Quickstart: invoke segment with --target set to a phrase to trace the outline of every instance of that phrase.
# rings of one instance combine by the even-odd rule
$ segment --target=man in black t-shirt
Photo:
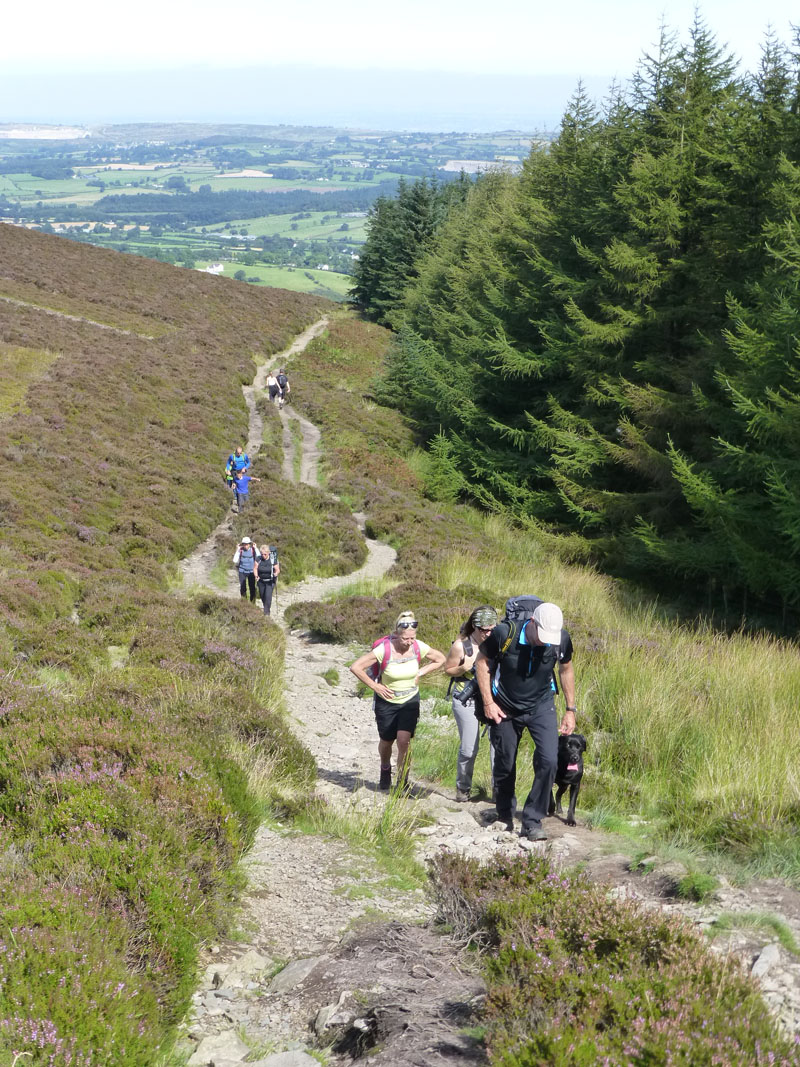
[[[510,622],[500,622],[481,646],[475,665],[475,673],[483,700],[485,716],[490,722],[490,738],[494,753],[493,775],[498,816],[509,829],[513,829],[513,802],[516,780],[516,757],[520,740],[525,729],[531,734],[535,747],[533,760],[534,780],[522,812],[522,836],[534,841],[547,839],[541,820],[547,815],[557,766],[559,732],[569,734],[575,730],[575,685],[572,661],[573,646],[568,632],[563,628],[563,613],[554,603],[540,603],[527,623],[517,624],[508,648],[501,654],[510,632]],[[559,728],[556,717],[555,700],[556,688],[554,672],[557,666],[566,709]]]

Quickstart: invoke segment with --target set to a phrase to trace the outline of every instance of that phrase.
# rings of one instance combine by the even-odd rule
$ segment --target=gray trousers
[[[472,786],[474,767],[479,748],[480,736],[483,726],[476,718],[474,712],[474,702],[470,701],[466,705],[453,696],[451,702],[454,717],[457,725],[460,741],[457,765],[456,788],[460,791],[469,792]],[[494,763],[494,751],[490,749],[490,764]]]
[[[275,583],[262,579],[258,579],[258,589],[264,612],[265,615],[270,615]]]
[[[558,723],[553,697],[549,697],[533,711],[508,718],[490,726],[490,737],[495,756],[493,769],[497,809],[501,817],[511,817],[515,791],[517,750],[523,733],[527,728],[533,739],[535,747],[533,758],[534,779],[522,812],[522,830],[539,825],[542,819],[547,816],[558,762]]]

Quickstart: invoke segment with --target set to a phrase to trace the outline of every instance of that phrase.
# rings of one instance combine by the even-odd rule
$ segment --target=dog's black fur
[[[583,761],[583,753],[587,748],[586,738],[582,734],[573,733],[559,736],[557,771],[555,781],[556,790],[555,797],[551,796],[548,815],[562,814],[561,797],[569,785],[570,792],[569,805],[566,821],[567,825],[572,826],[576,825],[574,815],[577,799],[584,770]],[[577,770],[567,770],[569,764],[577,764]]]

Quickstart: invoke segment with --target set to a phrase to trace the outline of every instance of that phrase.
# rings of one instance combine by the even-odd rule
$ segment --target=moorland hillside
[[[254,288],[5,226],[0,229],[0,425],[3,461],[0,477],[0,875],[4,922],[0,975],[0,1059],[4,1063],[30,1052],[29,1062],[56,1064],[152,1064],[192,985],[196,943],[226,926],[235,886],[232,863],[246,845],[258,815],[234,748],[257,737],[263,751],[277,754],[289,778],[304,783],[314,775],[309,757],[287,732],[277,712],[282,635],[238,606],[212,596],[181,599],[167,592],[174,563],[214,527],[230,503],[220,472],[226,454],[247,432],[241,384],[252,379],[254,366],[318,316],[321,302],[304,295]]]

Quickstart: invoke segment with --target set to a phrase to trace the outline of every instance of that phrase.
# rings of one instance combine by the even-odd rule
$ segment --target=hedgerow
[[[69,1065],[150,1065],[167,1045],[193,985],[197,944],[230,927],[238,889],[235,861],[249,842],[261,811],[235,753],[244,744],[256,745],[281,764],[284,780],[271,799],[282,806],[287,781],[306,791],[315,776],[312,758],[290,734],[280,707],[281,633],[246,605],[209,596],[177,597],[166,592],[176,561],[209,533],[230,503],[221,475],[226,454],[247,434],[240,384],[253,378],[254,360],[268,356],[317,315],[320,302],[301,295],[260,290],[3,226],[0,235],[0,293],[36,306],[0,303],[0,353],[27,349],[57,354],[31,367],[26,392],[1,421],[0,478],[0,890],[4,903],[0,937],[0,1064]],[[45,308],[107,324],[111,329],[46,313]]]

